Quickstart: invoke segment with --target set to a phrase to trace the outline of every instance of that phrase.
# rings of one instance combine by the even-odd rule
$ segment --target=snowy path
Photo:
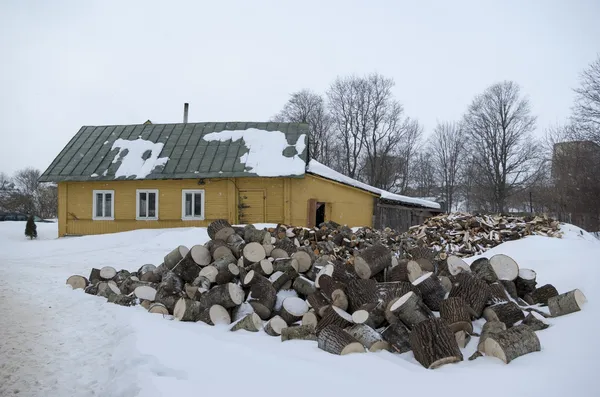
[[[227,328],[165,320],[159,315],[149,315],[141,307],[127,308],[108,304],[102,299],[71,290],[64,282],[72,274],[88,275],[90,268],[107,265],[134,270],[144,263],[155,263],[175,245],[191,246],[207,240],[205,229],[144,230],[110,235],[56,239],[56,225],[38,224],[39,240],[31,241],[23,239],[23,223],[0,222],[0,396],[64,397],[95,396],[120,397],[154,397],[176,395],[233,395],[244,389],[248,396],[284,396],[387,395],[391,392],[412,395],[422,394],[422,385],[427,385],[428,394],[442,394],[449,397],[464,395],[466,384],[475,394],[485,390],[486,397],[506,396],[506,388],[497,379],[511,379],[510,389],[518,395],[549,397],[571,395],[584,397],[597,395],[595,376],[600,348],[595,342],[600,315],[600,241],[573,232],[563,240],[535,237],[505,244],[494,249],[488,255],[501,252],[513,256],[521,266],[536,269],[540,284],[553,283],[561,292],[580,287],[590,301],[582,312],[550,320],[551,328],[538,333],[543,351],[525,356],[507,365],[488,357],[447,366],[431,371],[416,365],[411,353],[400,355],[385,352],[358,354],[342,357],[326,354],[310,342],[294,341],[283,343],[262,333],[228,332]],[[475,349],[477,337],[462,352],[466,359]]]

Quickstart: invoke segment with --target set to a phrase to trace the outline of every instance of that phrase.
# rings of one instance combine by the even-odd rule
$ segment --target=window
[[[114,190],[93,190],[93,220],[114,220]]]
[[[158,190],[136,190],[137,195],[136,210],[136,220],[158,220]]]
[[[188,190],[184,189],[182,192],[182,220],[204,220],[204,200],[205,194],[204,190]]]

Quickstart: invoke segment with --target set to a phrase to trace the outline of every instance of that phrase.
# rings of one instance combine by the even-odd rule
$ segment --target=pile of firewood
[[[546,216],[525,217],[492,215],[473,215],[465,213],[453,213],[439,215],[428,219],[424,224],[413,226],[403,236],[405,244],[424,245],[435,250],[462,257],[472,256],[483,253],[489,249],[507,241],[519,239],[529,235],[539,235],[549,237],[562,237],[562,233],[559,229],[560,222]]]
[[[537,286],[535,271],[521,268],[509,256],[501,255],[478,259],[469,265],[457,256],[441,254],[422,245],[403,251],[401,235],[390,230],[380,231],[364,228],[355,231],[332,222],[310,229],[279,225],[275,228],[259,230],[253,226],[233,227],[223,219],[210,223],[208,230],[211,241],[191,247],[179,246],[167,254],[158,266],[147,264],[132,272],[107,266],[92,270],[88,278],[78,275],[69,277],[67,284],[124,306],[142,305],[149,313],[158,313],[180,321],[203,322],[210,325],[227,324],[231,330],[261,331],[283,340],[315,340],[319,348],[333,354],[386,350],[399,353],[412,351],[417,361],[428,369],[464,360],[461,350],[468,344],[471,336],[480,336],[475,356],[483,354],[500,358],[507,363],[521,355],[541,350],[536,332],[547,327],[542,317],[559,316],[580,310],[585,298],[578,289],[560,295],[552,285]],[[473,321],[482,317],[487,320],[480,335],[474,332]],[[549,315],[541,306],[549,307]]]

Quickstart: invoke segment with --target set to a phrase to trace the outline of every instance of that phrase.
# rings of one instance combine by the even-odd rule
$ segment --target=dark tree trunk
[[[491,306],[486,308],[483,313],[484,318],[488,321],[499,321],[504,323],[507,328],[511,328],[515,323],[524,319],[525,317],[523,312],[518,305],[511,301],[511,302],[502,303]]]
[[[333,324],[338,326],[343,329],[347,327],[352,324],[352,319],[351,315],[344,311],[334,306],[329,306],[324,312],[316,327],[316,334],[318,335],[323,329],[329,325]]]
[[[380,244],[377,244],[365,249],[355,257],[354,266],[355,271],[358,276],[363,279],[368,279],[382,271],[391,265],[391,251],[386,247]]]
[[[383,339],[383,338],[379,333],[369,326],[365,324],[355,324],[345,329],[345,331],[348,333],[370,351],[374,352],[382,350],[387,350],[388,352],[391,348],[389,343]]]
[[[544,322],[540,320],[531,313],[529,313],[525,318],[522,323],[531,327],[533,331],[539,331],[545,329],[549,327],[549,325]]]
[[[363,345],[339,326],[334,324],[330,324],[317,333],[318,348],[332,354],[343,355],[352,353],[365,352],[365,349]]]
[[[472,263],[470,267],[472,272],[474,276],[480,278],[488,283],[492,283],[497,282],[498,278],[492,266],[487,258],[479,258]]]
[[[444,300],[446,293],[439,279],[431,272],[425,274],[413,282],[413,283],[420,292],[424,303],[433,311],[439,311],[441,302]]]
[[[352,317],[354,323],[359,324],[365,324],[375,329],[379,328],[386,321],[385,314],[385,308],[382,303],[378,302],[374,302],[372,303],[368,303],[361,306],[353,312]]]
[[[441,302],[440,309],[440,317],[446,320],[450,329],[454,333],[462,330],[470,334],[473,332],[473,328],[471,320],[471,313],[466,303],[462,297],[451,297]]]
[[[409,292],[403,296],[391,302],[386,309],[385,314],[386,318],[390,324],[401,321],[410,329],[414,328],[417,324],[435,316],[432,312],[424,303],[418,295],[413,292]]]
[[[518,297],[525,298],[525,296],[534,292],[536,288],[536,275],[535,271],[528,269],[520,269],[519,275],[515,281],[515,284]]]
[[[347,286],[347,294],[349,302],[349,310],[352,311],[367,303],[378,302],[379,298],[377,291],[377,281],[370,279],[358,279],[356,280],[352,280]]]
[[[488,284],[483,280],[470,276],[468,276],[463,278],[461,283],[450,291],[449,297],[454,297],[458,296],[463,298],[478,318],[481,317],[483,311],[489,299],[490,293]]]
[[[548,300],[551,298],[559,295],[558,292],[554,286],[550,284],[546,284],[538,288],[530,294],[531,300],[531,304],[535,304],[548,305]]]
[[[423,321],[415,325],[410,334],[410,344],[416,360],[427,369],[434,369],[446,364],[459,362],[463,360],[462,354],[458,346],[454,335],[444,320],[439,318],[431,318]]]
[[[534,331],[528,325],[519,325],[497,334],[488,336],[484,343],[484,353],[489,356],[497,357],[507,364],[513,360],[523,355],[541,350],[540,342]]]
[[[226,284],[217,285],[201,296],[200,302],[205,309],[217,303],[227,309],[232,308],[241,304],[244,298],[244,291],[238,285],[231,283]]]
[[[234,229],[231,226],[227,220],[223,219],[219,219],[210,223],[208,227],[207,226],[207,230],[209,237],[213,240],[220,240],[225,242],[230,235],[235,233]]]
[[[245,277],[250,286],[250,297],[248,301],[262,320],[267,320],[271,317],[273,308],[274,308],[277,296],[277,292],[270,281],[266,278],[257,273],[250,273]],[[252,279],[248,281],[248,276]]]
[[[390,343],[391,347],[398,353],[403,353],[407,352],[411,350],[410,343],[410,332],[406,326],[401,322],[397,322],[390,325],[384,329],[381,335],[386,341]]]

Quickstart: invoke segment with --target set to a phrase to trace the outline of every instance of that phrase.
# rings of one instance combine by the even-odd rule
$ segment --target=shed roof
[[[40,180],[44,182],[137,179],[185,179],[217,177],[274,176],[303,176],[306,166],[308,125],[299,123],[273,123],[235,122],[219,123],[208,122],[202,123],[150,124],[98,126],[83,126],[41,176]]]

